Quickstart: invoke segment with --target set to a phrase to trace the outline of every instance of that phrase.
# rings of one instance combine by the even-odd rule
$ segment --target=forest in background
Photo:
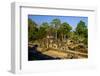
[[[63,22],[62,24],[61,20],[56,18],[57,19],[53,19],[49,24],[48,22],[44,22],[40,25],[34,21],[31,20],[33,19],[28,18],[28,42],[29,46],[31,45],[35,46],[33,45],[37,45],[37,46],[42,48],[43,52],[46,49],[50,48],[54,48],[59,49],[63,47],[64,50],[64,47],[66,51],[66,48],[74,51],[78,51],[81,52],[86,53],[88,52],[87,47],[88,49],[88,28],[86,24],[86,23],[81,20],[79,22],[76,26],[76,28],[73,28],[72,25],[71,25],[66,22]],[[55,45],[55,47],[52,46]],[[69,41],[70,39],[70,43]]]

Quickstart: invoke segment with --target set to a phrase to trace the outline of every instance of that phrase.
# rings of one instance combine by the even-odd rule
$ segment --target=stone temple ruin
[[[75,42],[70,39],[64,40],[62,41],[58,39],[56,41],[53,36],[47,36],[47,38],[44,38],[43,41],[35,43],[32,45],[36,45],[40,46],[36,49],[39,49],[37,50],[44,54],[47,54],[49,56],[50,55],[52,57],[56,57],[54,58],[58,57],[56,58],[67,59],[78,58],[87,57],[87,54],[85,53],[78,52],[75,50],[77,46],[78,48],[79,44],[75,44]],[[79,51],[79,48],[78,49]],[[84,48],[83,49],[84,51]],[[86,50],[87,52],[87,49]]]

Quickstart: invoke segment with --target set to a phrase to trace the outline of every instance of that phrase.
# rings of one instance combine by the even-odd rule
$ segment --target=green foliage
[[[61,23],[62,22],[58,19],[53,19],[51,23],[51,24],[55,26],[53,27],[57,29],[60,25]]]
[[[38,30],[37,25],[37,24],[30,19],[28,19],[28,37],[29,41],[34,40],[36,39]]]
[[[58,30],[60,40],[62,37],[62,41],[64,39],[66,39],[66,37],[69,37],[69,34],[72,29],[72,27],[67,23],[65,22],[61,24]]]
[[[46,37],[49,27],[49,24],[46,22],[42,23],[42,24],[39,29],[38,34],[40,38],[41,39],[45,37]]]
[[[54,31],[54,35],[55,33],[54,37],[57,41],[58,35],[58,28],[60,27],[61,23],[60,19],[53,19],[51,23],[52,27],[53,25]]]
[[[68,32],[73,29],[72,28],[67,22],[65,22],[61,24],[61,29],[62,27],[65,31],[66,29],[66,32]]]
[[[87,45],[88,44],[87,40],[88,42],[88,29],[86,25],[85,26],[85,22],[81,21],[80,21],[77,26],[76,29],[76,33],[78,36],[78,40],[82,42]]]
[[[67,23],[65,22],[61,24],[60,29],[61,29],[63,34],[67,35],[72,29],[72,27]]]
[[[50,24],[46,22],[44,22],[40,25],[38,25],[33,21],[30,19],[28,19],[28,37],[29,41],[43,40],[41,39],[46,38],[49,34],[49,36],[53,36],[56,40],[58,39],[62,41],[67,39],[71,39],[77,42],[81,42],[85,44],[86,46],[88,43],[88,29],[86,25],[85,26],[85,22],[81,21],[78,23],[76,28],[73,32],[72,28],[71,24],[70,26],[67,22],[60,23],[62,22],[58,19],[53,19],[51,23]]]
[[[87,25],[86,27],[85,22],[81,21],[80,21],[77,26],[76,28],[76,32],[78,35],[85,36],[87,35]]]

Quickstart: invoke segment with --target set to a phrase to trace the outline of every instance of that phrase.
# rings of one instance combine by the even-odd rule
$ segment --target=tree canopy
[[[29,41],[34,41],[39,39],[43,40],[42,39],[47,37],[49,35],[53,36],[55,40],[56,39],[57,40],[58,39],[62,41],[68,39],[72,39],[76,41],[80,42],[80,41],[87,45],[88,41],[87,43],[88,37],[88,29],[85,23],[84,21],[83,23],[82,19],[77,25],[75,30],[73,32],[73,29],[71,25],[66,22],[61,23],[60,19],[53,19],[51,22],[51,23],[44,22],[40,25],[39,26],[36,22],[32,21],[29,17],[28,22],[28,37]]]

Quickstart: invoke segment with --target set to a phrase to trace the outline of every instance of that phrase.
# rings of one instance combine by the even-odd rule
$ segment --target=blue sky
[[[60,19],[61,23],[66,22],[70,24],[73,28],[74,29],[76,27],[80,20],[83,20],[81,21],[85,22],[85,23],[88,27],[88,17],[78,16],[58,16],[44,15],[28,15],[28,18],[32,19],[34,21],[39,25],[40,25],[44,22],[46,22],[50,23],[53,19],[58,18],[56,19]]]

